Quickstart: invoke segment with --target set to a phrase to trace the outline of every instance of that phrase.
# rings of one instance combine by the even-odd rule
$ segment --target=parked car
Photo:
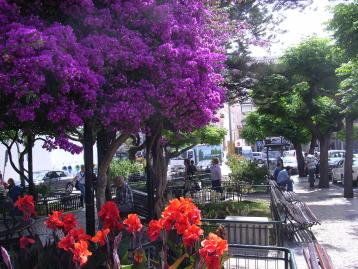
[[[344,164],[345,160],[343,159],[341,159],[336,166],[332,170],[332,174],[333,182],[335,183],[339,181],[340,183],[341,181],[344,186]],[[358,158],[354,158],[353,161],[352,167],[353,173],[353,185],[357,185],[358,181]]]
[[[332,173],[332,169],[337,166],[338,162],[345,158],[345,150],[329,150],[328,153],[328,169],[329,179],[332,180],[333,178]]]
[[[289,155],[288,156],[282,157],[283,165],[285,167],[289,166],[292,167],[292,174],[298,174],[298,169],[297,158]]]
[[[253,152],[253,159],[257,161],[262,161],[262,153],[260,152]]]
[[[200,160],[196,166],[198,171],[207,172],[205,173],[210,173],[211,161],[212,160],[201,160],[201,162]]]
[[[52,191],[56,191],[63,190],[70,193],[73,191],[74,186],[73,177],[71,176],[67,176],[67,174],[63,171],[57,170],[59,171],[48,171],[44,170],[46,171],[37,171],[33,173],[33,177],[34,183],[35,185],[39,185],[44,184],[50,187]]]

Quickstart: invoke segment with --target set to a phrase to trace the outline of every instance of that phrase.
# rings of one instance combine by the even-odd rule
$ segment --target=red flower
[[[28,245],[36,243],[35,242],[35,240],[31,238],[23,236],[22,236],[19,241],[20,243],[20,248],[26,248]]]
[[[63,226],[64,232],[67,233],[71,230],[75,228],[77,225],[77,220],[75,216],[75,215],[70,213],[62,216]]]
[[[111,230],[118,230],[120,226],[119,225],[119,218],[120,220],[119,210],[116,204],[112,201],[107,201],[102,207],[98,215],[101,220],[103,224],[104,228],[107,228]]]
[[[57,229],[61,229],[64,225],[63,221],[61,219],[63,211],[63,210],[61,211],[54,211],[53,210],[52,215],[48,215],[49,217],[46,221],[45,223],[49,229],[55,230]]]
[[[151,220],[149,223],[149,225],[147,233],[151,241],[156,241],[159,236],[162,228],[162,224],[161,221],[157,220]]]
[[[24,214],[23,218],[25,221],[29,220],[30,217],[36,215],[34,201],[32,196],[30,195],[26,195],[23,197],[19,197],[17,201],[15,202],[15,206]]]
[[[123,221],[123,224],[127,225],[127,228],[128,232],[132,233],[136,232],[140,232],[142,228],[142,225],[140,220],[137,214],[129,214],[126,220]]]
[[[187,230],[190,225],[190,223],[188,217],[185,215],[179,215],[177,219],[176,218],[175,227],[176,229],[178,234],[181,235],[183,234],[185,230]]]
[[[133,256],[134,260],[137,264],[141,264],[143,262],[144,258],[144,251],[141,249],[136,249],[134,252]]]
[[[66,251],[73,250],[74,243],[82,240],[86,241],[91,239],[91,236],[87,235],[82,228],[80,229],[73,229],[68,232],[67,235],[62,238],[58,244],[58,247],[63,249]]]
[[[202,259],[205,260],[208,269],[220,269],[220,259],[224,252],[228,250],[228,245],[227,241],[212,233],[209,233],[208,238],[201,243],[202,247],[203,248],[199,249],[199,253]]]
[[[92,254],[93,253],[88,250],[88,242],[84,240],[80,240],[79,242],[75,243],[74,244],[74,248],[71,250],[73,254],[73,260],[74,262],[78,262],[80,265],[80,266],[84,265],[87,261],[88,260],[88,256],[91,256]]]
[[[184,246],[189,247],[193,246],[195,242],[199,241],[201,236],[203,235],[204,231],[196,225],[195,224],[191,226],[186,230],[185,231],[183,235],[183,242]]]
[[[73,248],[73,246],[75,242],[74,237],[72,236],[66,235],[68,236],[64,236],[58,243],[58,247],[65,250],[66,251],[72,250]]]
[[[108,234],[110,230],[108,228],[103,230],[98,231],[94,237],[91,238],[92,242],[97,243],[98,243],[102,246],[104,246],[106,244],[106,240],[107,234]]]

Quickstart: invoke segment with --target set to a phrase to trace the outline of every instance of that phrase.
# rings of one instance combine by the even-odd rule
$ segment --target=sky
[[[329,37],[329,33],[325,31],[324,23],[328,21],[331,17],[331,15],[327,8],[331,3],[327,0],[313,0],[313,2],[310,6],[303,10],[289,10],[284,12],[286,18],[281,24],[280,28],[286,32],[277,35],[277,41],[271,45],[270,52],[266,49],[255,47],[251,49],[254,57],[273,57],[282,55],[285,50],[286,49],[297,44],[301,41],[310,36],[315,34],[321,37]]]

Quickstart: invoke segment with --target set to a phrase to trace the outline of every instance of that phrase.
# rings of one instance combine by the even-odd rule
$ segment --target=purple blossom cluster
[[[159,118],[170,123],[176,130],[189,131],[215,120],[215,112],[223,103],[223,90],[220,85],[224,79],[221,75],[225,60],[222,44],[226,35],[215,30],[219,28],[215,16],[206,4],[211,1],[189,0],[111,0],[95,1],[89,0],[37,1],[30,7],[26,6],[26,1],[12,1],[0,0],[0,127],[5,128],[29,128],[33,126],[56,135],[59,139],[44,146],[49,148],[59,146],[75,151],[64,140],[64,132],[82,125],[84,120],[89,119],[98,125],[128,133],[146,129],[147,119]]]

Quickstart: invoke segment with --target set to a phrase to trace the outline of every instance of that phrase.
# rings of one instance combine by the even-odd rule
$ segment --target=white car
[[[283,165],[285,167],[289,166],[292,167],[292,172],[293,174],[297,174],[298,172],[298,166],[296,157],[291,156],[287,155],[289,156],[282,157]]]
[[[344,159],[343,159],[338,162],[338,164],[332,170],[333,182],[337,183],[335,182],[341,181],[344,186]],[[353,161],[352,167],[353,173],[353,184],[356,185],[357,185],[358,179],[358,158],[354,158]]]

